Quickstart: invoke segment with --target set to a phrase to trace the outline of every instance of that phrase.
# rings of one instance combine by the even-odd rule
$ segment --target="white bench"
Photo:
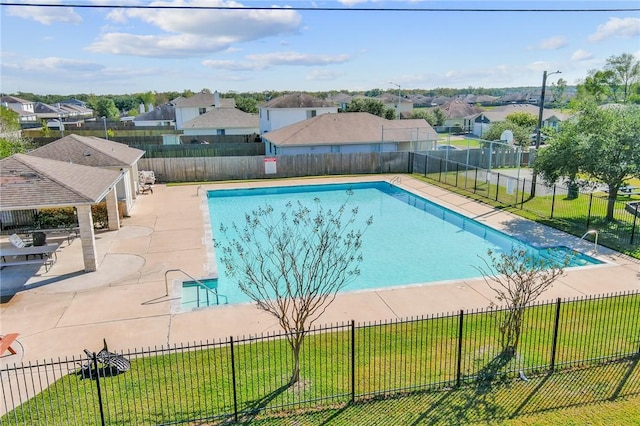
[[[50,266],[54,264],[57,259],[57,256],[56,252],[60,244],[54,243],[41,246],[32,246],[19,248],[15,247],[5,248],[0,248],[0,257],[2,261],[0,264],[0,269],[9,266],[13,266],[35,264],[44,264],[47,271]],[[40,259],[29,259],[30,256],[40,256]],[[19,256],[25,256],[24,260],[16,259]]]
[[[26,237],[22,239],[25,241],[31,239],[32,234],[37,232],[41,232],[46,233],[47,237],[52,234],[66,234],[67,242],[70,245],[72,237],[76,239],[79,235],[79,227],[63,227],[59,228],[37,229],[32,229],[19,232]]]
[[[4,261],[0,263],[0,269],[9,266],[13,266],[30,265],[35,264],[44,265],[47,272],[49,268],[54,264],[53,259],[49,258],[43,258],[39,259],[23,260],[18,260]]]

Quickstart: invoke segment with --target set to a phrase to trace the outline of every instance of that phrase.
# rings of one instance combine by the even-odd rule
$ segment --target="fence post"
[[[105,419],[103,402],[102,397],[100,384],[99,377],[100,374],[98,368],[97,354],[93,351],[92,356],[93,369],[94,367],[96,374],[96,384],[98,400],[101,422],[101,426],[105,426]]]
[[[458,181],[459,167],[459,163],[456,162],[456,169],[455,184],[456,189],[458,186]]]
[[[554,324],[552,345],[551,352],[550,367],[550,371],[554,373],[555,366],[555,362],[557,346],[557,342],[559,329],[559,323],[561,304],[561,298],[558,297],[556,301],[556,306]]]
[[[551,207],[550,218],[553,219],[555,206],[556,190],[556,184],[554,184],[553,187],[552,202]]]
[[[355,322],[352,318],[351,323],[351,349],[352,347],[351,354],[351,390],[352,388],[351,397],[351,403],[355,403],[355,392],[356,394],[355,387]]]
[[[428,161],[429,157],[426,153],[425,155],[424,164],[424,177],[426,177],[428,168]]]
[[[232,384],[233,393],[234,413],[234,422],[238,423],[238,413],[237,394],[236,377],[235,366],[235,362],[234,343],[233,336],[230,336],[230,348],[231,362]]]
[[[587,219],[586,230],[590,229],[589,228],[591,215],[592,203],[593,197],[593,193],[590,193],[589,205],[588,210],[588,215]]]
[[[523,178],[523,183],[521,197],[520,208],[523,209],[524,198],[524,194],[526,189],[526,178]]]
[[[462,356],[462,348],[463,344],[462,342],[464,311],[461,309],[459,313],[459,319],[458,342],[457,358],[456,377],[456,385],[458,388],[461,384],[461,378]]]
[[[496,188],[496,196],[495,200],[496,202],[498,201],[499,189],[500,173],[497,173]]]
[[[477,188],[478,171],[478,167],[475,167],[475,172],[474,185],[474,189],[473,191],[475,195]]]
[[[633,224],[630,239],[629,244],[632,245],[634,240],[636,227],[637,219],[639,212],[639,206],[636,204],[634,215]]]
[[[439,158],[439,175],[438,182],[440,182],[442,181],[441,177],[442,171],[442,158]]]

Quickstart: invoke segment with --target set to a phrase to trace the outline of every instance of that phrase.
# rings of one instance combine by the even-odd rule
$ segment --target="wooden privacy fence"
[[[139,170],[153,170],[158,180],[162,182],[186,182],[275,178],[353,174],[398,173],[408,173],[410,169],[410,152],[385,152],[384,153],[316,154],[305,154],[274,157],[261,156],[241,157],[203,157],[181,158],[142,158],[138,164]],[[265,163],[272,163],[275,158],[276,173],[265,173]]]

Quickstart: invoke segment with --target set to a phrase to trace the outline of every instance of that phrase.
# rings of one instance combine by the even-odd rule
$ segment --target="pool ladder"
[[[200,281],[181,269],[177,268],[165,271],[165,288],[166,292],[165,296],[169,296],[168,287],[168,281],[167,277],[169,272],[180,272],[188,277],[195,282],[199,286],[206,290],[206,298],[207,306],[210,306],[210,294],[214,295],[216,301],[216,305],[220,305],[220,297],[224,298],[224,304],[228,304],[228,300],[227,296],[218,293],[217,290],[213,290]],[[198,290],[197,295],[197,305],[200,306],[200,293]]]
[[[584,240],[588,235],[593,234],[595,235],[594,244],[594,253],[597,254],[598,254],[598,246],[597,248],[598,240],[598,231],[596,230],[588,230],[580,239],[580,240]]]
[[[401,177],[399,176],[394,176],[390,181],[389,183],[393,185],[395,183],[401,184]]]

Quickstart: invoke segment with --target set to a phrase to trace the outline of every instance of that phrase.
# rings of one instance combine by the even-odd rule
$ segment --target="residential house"
[[[384,93],[376,98],[384,103],[385,108],[389,108],[395,110],[396,114],[400,114],[400,117],[410,117],[413,110],[413,100],[400,96],[396,94]]]
[[[5,107],[10,109],[17,113],[18,113],[21,125],[23,124],[38,123],[38,119],[36,114],[34,110],[34,102],[22,99],[17,97],[11,96],[2,96],[0,99],[0,103]]]
[[[257,114],[250,114],[233,107],[222,107],[218,108],[214,108],[199,116],[183,124],[183,131],[184,135],[202,136],[211,135],[257,135],[259,132],[259,119]]]
[[[168,104],[161,105],[147,112],[144,112],[133,118],[134,127],[144,127],[167,126],[176,127],[176,113],[175,106],[171,103],[166,103]]]
[[[340,111],[342,112],[346,112],[348,104],[352,101],[353,97],[353,96],[343,93],[338,93],[329,97],[329,100],[335,104],[338,105]]]
[[[137,162],[144,155],[144,151],[130,147],[124,144],[95,137],[88,137],[71,134],[29,152],[28,155],[76,164],[115,170],[123,174],[123,178],[119,182],[116,188],[118,199],[124,202],[124,214],[128,215],[132,207],[137,191],[138,169]]]
[[[520,112],[528,113],[536,117],[539,115],[539,107],[531,104],[508,104],[492,110],[482,112],[465,117],[465,126],[469,127],[474,135],[480,137],[488,130],[493,123],[505,121],[507,116],[513,113]],[[544,109],[542,127],[547,127],[558,128],[559,124],[570,116],[558,110],[548,109]]]
[[[176,130],[182,130],[184,124],[192,120],[200,115],[204,114],[214,108],[227,107],[235,107],[235,99],[220,98],[218,91],[212,93],[201,92],[188,98],[179,97],[172,102],[175,109]]]
[[[331,101],[317,98],[305,93],[297,92],[284,95],[273,99],[259,107],[259,126],[260,134],[262,135],[304,120],[325,114],[338,112],[338,105]]]
[[[411,151],[422,151],[431,149],[438,136],[425,119],[390,120],[365,112],[353,112],[351,113],[334,113],[324,114],[286,126],[262,135],[266,155],[289,155],[315,153],[357,153]]]
[[[475,114],[480,112],[479,108],[462,100],[454,100],[439,107],[445,114],[446,116],[444,123],[440,128],[446,132],[453,128],[459,128],[465,130],[469,130],[469,127],[465,127],[465,117]]]

